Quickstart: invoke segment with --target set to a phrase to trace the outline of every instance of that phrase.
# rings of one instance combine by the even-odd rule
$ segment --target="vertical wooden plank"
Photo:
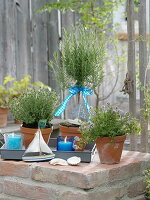
[[[63,39],[63,29],[70,31],[71,31],[71,29],[74,25],[75,27],[75,13],[71,11],[69,11],[64,14],[62,14],[62,41]],[[72,97],[67,107],[67,108],[64,113],[64,117],[65,119],[68,118],[73,118],[75,117],[71,117],[70,113],[74,110],[77,105],[77,97],[78,99],[77,95],[76,95]],[[64,92],[62,95],[63,99],[65,99],[68,94],[68,91]]]
[[[128,71],[129,79],[132,80],[132,90],[129,94],[129,112],[132,113],[133,116],[136,117],[136,79],[135,62],[135,40],[134,19],[134,3],[132,0],[128,0],[127,3],[127,22],[128,40]],[[131,135],[130,138],[130,149],[132,150],[136,150],[137,148],[137,143],[136,139],[137,137],[133,135]]]
[[[4,65],[5,67],[4,52],[4,44],[5,38],[4,27],[5,17],[4,13],[5,15],[4,10],[4,0],[1,0],[0,3],[0,31],[1,29],[0,38],[0,48],[1,46],[0,51],[0,84],[2,84],[4,75],[3,73]]]
[[[48,27],[47,25],[48,30],[47,31],[48,35],[47,33],[48,43],[48,60],[52,60],[54,59],[53,54],[54,56],[54,52],[58,51],[59,44],[59,40],[58,25],[58,11],[52,11],[52,12],[48,14],[47,23]],[[49,74],[48,72],[48,85],[50,85],[53,89],[57,89],[60,93],[59,89],[59,86],[57,85],[53,71],[49,66],[48,70]],[[56,1],[58,0],[54,0]],[[49,0],[48,1],[49,3]]]
[[[64,14],[62,14],[62,28],[63,28],[67,30],[71,30],[71,27],[75,25],[75,13],[71,11],[69,11]]]
[[[144,0],[140,0],[139,11],[139,33],[140,37],[139,44],[139,75],[141,86],[143,86],[144,88],[145,82],[145,73],[147,65],[147,53],[146,30],[146,1]],[[140,117],[142,130],[141,135],[141,151],[143,152],[147,152],[148,150],[148,130],[147,132],[148,127],[148,123],[144,116],[145,103],[144,98],[144,91],[142,90],[140,90]]]
[[[22,78],[22,75],[25,74],[30,74],[31,76],[33,75],[33,71],[32,66],[33,68],[31,61],[31,41],[30,22],[30,7],[29,0],[16,0],[16,40],[16,53],[17,73],[17,78]]]
[[[15,28],[16,30],[15,11],[15,1],[13,0],[6,0],[8,1],[4,1],[4,14],[5,18],[4,22],[3,31],[5,39],[4,40],[4,62],[5,60],[3,67],[4,72],[4,76],[9,75],[13,75],[11,76],[16,77],[16,56],[15,52],[16,52],[15,46],[16,42],[16,33]]]
[[[33,55],[32,59],[33,65],[34,72],[33,70],[34,81],[37,80],[41,81],[46,84],[48,84],[48,65],[47,46],[47,13],[39,14],[41,13],[36,13],[35,11],[44,5],[46,1],[44,0],[43,1],[39,0],[33,0],[35,1],[31,1],[32,15],[32,29],[33,47]]]

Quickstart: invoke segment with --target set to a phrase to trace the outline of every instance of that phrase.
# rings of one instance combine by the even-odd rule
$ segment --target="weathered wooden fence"
[[[7,75],[11,75],[19,79],[24,74],[29,74],[33,77],[33,81],[38,80],[42,81],[46,84],[50,85],[54,87],[54,81],[50,70],[48,66],[48,60],[52,58],[53,52],[57,50],[58,48],[59,37],[58,32],[58,15],[57,11],[50,14],[46,13],[42,14],[36,13],[36,10],[42,6],[48,1],[44,0],[33,0],[35,1],[27,0],[1,0],[0,3],[0,81],[2,82],[3,78]]]

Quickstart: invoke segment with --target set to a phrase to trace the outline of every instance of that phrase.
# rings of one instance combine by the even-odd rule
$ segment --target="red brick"
[[[88,198],[88,194],[85,192],[80,190],[72,189],[73,190],[63,192],[60,197],[60,200],[87,200]],[[94,198],[93,200],[95,200]]]
[[[137,162],[133,161],[129,163],[125,163],[127,164],[122,166],[120,164],[118,167],[111,169],[110,168],[109,175],[109,181],[111,182],[115,181],[128,179],[128,178],[140,175],[142,174],[141,167],[141,162]]]
[[[23,162],[8,161],[4,161],[0,160],[0,175],[3,176],[14,176],[26,178],[30,176],[30,171],[29,164],[27,164]]]
[[[107,182],[108,177],[108,173],[107,170],[99,168],[97,172],[88,169],[88,170],[84,172],[79,169],[83,169],[80,167],[76,167],[74,171],[73,172],[73,167],[69,166],[50,166],[49,164],[47,165],[42,165],[34,166],[32,170],[32,179],[37,181],[48,182],[60,185],[65,185],[80,188],[84,189],[88,189],[96,187],[102,185],[102,184]]]
[[[137,197],[133,199],[133,198],[131,199],[136,200],[145,200],[145,198],[143,194],[141,197],[141,195]]]
[[[1,182],[0,184],[0,192],[1,194],[3,190],[3,186]]]
[[[146,188],[146,182],[145,184],[143,180],[135,180],[133,183],[132,182],[128,188],[128,197],[137,197],[139,195],[143,194]]]
[[[10,181],[6,180],[8,181],[4,181],[4,192],[5,194],[19,197],[31,199],[40,200],[54,200],[54,198],[52,199],[48,197],[52,195],[55,198],[58,193],[58,191],[54,189],[45,187],[43,186],[30,184],[28,183],[16,182]]]
[[[38,166],[37,166],[33,168],[32,173],[32,179],[37,181],[48,182],[60,185],[65,185],[77,187],[82,188],[89,188],[89,182],[87,176],[83,175],[85,174],[79,173],[66,171],[64,167],[62,170],[60,170],[53,168]]]
[[[12,197],[8,198],[9,197],[1,197],[0,195],[0,200],[13,200]]]
[[[126,189],[122,186],[121,188],[119,185],[116,187],[106,187],[98,189],[98,188],[94,190],[91,193],[89,190],[89,196],[88,200],[115,200],[119,199],[125,195],[126,193]]]

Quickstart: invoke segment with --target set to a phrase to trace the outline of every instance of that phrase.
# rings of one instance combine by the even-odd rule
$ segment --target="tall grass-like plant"
[[[94,90],[98,87],[103,80],[103,67],[105,59],[105,50],[104,41],[102,37],[99,41],[94,31],[87,30],[83,27],[79,27],[78,31],[77,31],[73,28],[71,32],[65,31],[64,32],[64,40],[61,42],[59,50],[60,52],[60,62],[59,59],[59,53],[55,53],[54,58],[55,56],[55,61],[50,61],[50,65],[54,70],[56,77],[56,78],[60,85],[61,89],[65,89],[71,86],[75,86],[76,85],[80,87],[82,86],[90,88]],[[59,69],[55,70],[54,66],[56,65]]]

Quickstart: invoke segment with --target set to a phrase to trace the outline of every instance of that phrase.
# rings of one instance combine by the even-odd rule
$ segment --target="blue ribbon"
[[[93,94],[94,93],[93,90],[92,90],[88,88],[81,87],[75,86],[77,87],[70,87],[69,90],[70,93],[66,98],[61,105],[54,114],[54,116],[59,116],[63,113],[67,106],[67,105],[71,98],[79,92],[82,92],[83,99],[87,110],[89,114],[90,112],[90,107],[87,100],[86,96],[89,96]]]

